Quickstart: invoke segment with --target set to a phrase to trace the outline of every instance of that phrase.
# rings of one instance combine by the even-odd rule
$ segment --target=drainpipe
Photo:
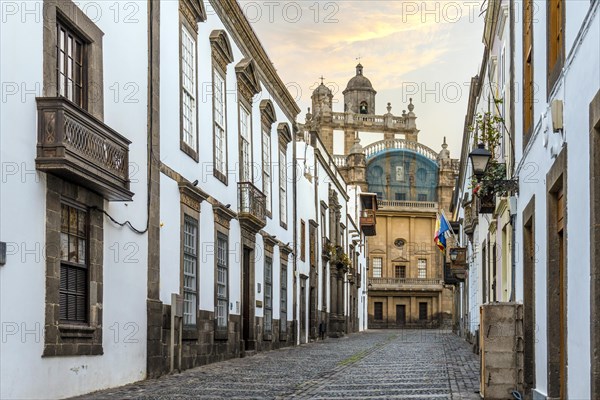
[[[298,345],[298,335],[297,330],[299,327],[297,324],[297,310],[296,312],[297,303],[296,299],[297,293],[296,284],[297,286],[297,197],[296,193],[297,185],[297,143],[298,127],[295,120],[293,123],[292,153],[293,163],[293,187],[292,191],[293,195],[293,256],[293,292],[294,296],[293,301],[293,324],[294,328],[293,339],[295,344]]]
[[[509,73],[510,95],[509,105],[510,113],[510,127],[511,159],[510,178],[514,178],[515,162],[516,162],[514,137],[515,127],[515,41],[515,20],[514,0],[509,0],[509,5],[510,35],[509,39],[510,43],[510,69]],[[516,232],[515,221],[516,223],[516,210],[510,209],[510,217],[512,238],[511,243],[511,290],[510,301],[515,302],[515,283],[516,265],[515,254]],[[516,202],[513,203],[516,207]]]

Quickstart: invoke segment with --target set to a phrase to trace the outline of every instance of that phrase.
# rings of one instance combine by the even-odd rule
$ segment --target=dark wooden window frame
[[[406,265],[396,265],[395,268],[395,278],[404,279],[406,278]]]
[[[546,54],[547,60],[546,64],[547,68],[547,98],[549,99],[552,92],[557,83],[565,62],[565,8],[566,4],[565,0],[553,0],[546,2],[546,46],[547,50]],[[560,40],[557,46],[555,59],[551,59],[551,49],[559,33],[560,35]],[[553,26],[551,22],[551,17],[559,18],[557,28],[560,31],[553,31]],[[552,7],[556,8],[560,4],[560,15],[555,15],[556,11],[552,11]]]
[[[44,345],[43,356],[103,355],[102,333],[103,253],[103,207],[104,201],[101,196],[84,188],[51,175],[47,175],[46,198],[46,276]],[[88,220],[87,268],[86,284],[88,289],[87,294],[86,321],[77,323],[60,319],[60,281],[62,260],[60,252],[62,203],[87,211]]]
[[[102,45],[103,33],[85,14],[75,3],[69,0],[48,0],[43,2],[43,41],[44,45],[43,58],[43,72],[44,76],[43,97],[59,97],[57,75],[58,57],[57,50],[58,44],[57,23],[68,29],[84,43],[83,52],[82,88],[82,104],[72,103],[85,110],[95,117],[102,121],[104,112],[103,105],[103,76]]]
[[[567,393],[568,378],[566,367],[562,369],[559,351],[561,334],[564,336],[565,358],[568,353],[567,345],[568,341],[567,327],[568,323],[568,318],[566,313],[568,301],[567,296],[568,289],[567,272],[568,268],[567,245],[567,224],[568,218],[567,211],[568,207],[567,200],[568,189],[567,184],[567,145],[565,144],[546,176],[547,207],[546,211],[547,241],[547,313],[548,322],[547,331],[547,347],[548,355],[547,364],[548,398],[560,398],[561,393]],[[558,221],[555,217],[558,211],[557,194],[561,190],[564,198],[563,213],[562,255],[560,252],[560,244],[561,236],[559,232]],[[563,308],[561,308],[558,294],[561,289],[560,285],[561,281],[564,286]],[[560,263],[562,257],[562,278],[557,267]],[[561,388],[560,381],[562,375],[565,386]],[[564,326],[559,325],[562,318]]]
[[[317,250],[317,236],[318,226],[314,220],[309,220],[309,263],[311,267],[316,268],[318,263]]]
[[[534,10],[535,12],[534,0],[524,0],[522,9],[523,11],[523,21],[522,28],[523,34],[522,47],[522,56],[523,64],[522,68],[523,78],[523,93],[522,97],[523,103],[522,107],[523,111],[523,129],[522,148],[525,149],[532,135],[535,120],[534,111],[535,96],[534,75],[534,37],[533,33],[534,23]]]
[[[303,219],[300,222],[300,260],[302,261],[306,261],[306,223]]]
[[[61,227],[60,231],[61,239],[61,251],[59,297],[59,320],[61,324],[78,324],[87,325],[89,321],[89,227],[89,217],[87,208],[83,205],[76,203],[69,199],[61,198]],[[67,215],[67,229],[65,232],[62,218],[65,211],[70,214],[71,210],[75,211],[79,217],[79,213],[83,213],[84,223],[84,231],[82,235],[77,232],[73,233],[70,228],[70,215]],[[71,239],[75,237],[76,241],[77,253],[79,253],[79,241],[83,240],[85,248],[82,261],[79,254],[76,255],[77,261],[65,260],[62,253],[63,234],[67,236],[67,253],[66,257],[70,258]],[[68,299],[75,296],[75,304],[74,315],[72,315]],[[78,287],[80,286],[78,274],[83,271],[83,287]],[[78,310],[79,300],[83,297],[84,307],[82,311]],[[72,273],[76,274],[75,282],[69,278]],[[69,277],[63,277],[64,272]],[[73,289],[70,284],[77,286]]]
[[[536,273],[535,269],[537,264],[536,257],[535,228],[535,195],[531,199],[523,212],[523,255],[524,309],[523,329],[524,333],[524,385],[525,395],[530,394],[532,389],[536,387],[535,348],[536,326],[535,277]]]
[[[63,22],[60,17],[56,19],[57,37],[56,47],[57,59],[56,72],[57,90],[57,94],[62,97],[66,98],[78,106],[83,109],[87,109],[87,60],[86,47],[88,43],[76,29]],[[61,48],[59,41],[61,31],[65,33],[64,49]],[[70,99],[67,91],[69,81],[71,81],[73,88],[73,95]],[[70,36],[73,41],[72,53],[69,53],[69,47],[67,44]],[[69,75],[68,63],[72,58],[71,75]],[[79,80],[75,73],[74,68],[79,69]],[[64,88],[65,94],[60,94],[64,83]],[[63,67],[61,71],[60,62],[62,57]],[[75,97],[77,92],[80,98]],[[75,57],[78,53],[79,57]]]

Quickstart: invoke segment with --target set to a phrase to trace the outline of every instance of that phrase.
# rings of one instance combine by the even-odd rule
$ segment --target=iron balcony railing
[[[240,218],[248,217],[254,219],[257,224],[262,225],[266,225],[266,195],[262,193],[259,189],[250,182],[238,182],[239,208]]]

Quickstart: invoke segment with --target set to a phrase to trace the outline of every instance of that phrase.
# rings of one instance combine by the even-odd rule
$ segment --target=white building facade
[[[457,187],[455,218],[462,219],[463,245],[469,249],[468,279],[464,284],[464,318],[471,322],[465,329],[473,336],[479,327],[478,305],[495,301],[523,303],[522,331],[523,343],[522,373],[519,382],[525,395],[536,399],[597,398],[600,394],[600,361],[596,353],[600,342],[597,323],[599,315],[597,230],[598,218],[598,130],[600,119],[600,55],[600,5],[599,1],[581,2],[528,0],[519,2],[488,2],[489,9],[507,7],[509,17],[503,35],[514,40],[514,50],[508,59],[509,87],[513,88],[513,95],[504,96],[506,130],[509,134],[514,168],[509,165],[504,179],[518,181],[503,207],[502,196],[495,195],[495,207],[491,214],[476,213],[474,205],[482,200],[469,201],[471,166],[466,158],[481,138],[465,129],[460,180]],[[488,42],[480,75],[472,81],[471,96],[466,125],[473,124],[477,111],[482,109],[482,99],[491,66],[488,61],[503,47],[501,41]],[[508,248],[498,248],[490,254],[490,229],[496,232],[496,244],[503,240],[501,229],[515,227]],[[499,17],[486,20],[486,35],[500,26]],[[490,261],[500,272],[495,286],[489,267]]]
[[[0,266],[0,312],[2,325],[0,398],[41,398],[70,396],[144,379],[146,370],[146,281],[148,241],[147,226],[147,82],[148,60],[146,2],[131,2],[128,9],[101,2],[42,1],[2,4],[1,44],[3,97],[0,146],[2,163],[0,236],[6,244],[5,264]],[[122,46],[124,36],[137,46]],[[122,18],[129,15],[138,21],[132,24]]]
[[[328,337],[339,337],[349,333],[366,330],[366,322],[366,236],[360,224],[361,214],[364,208],[361,199],[361,188],[357,185],[348,185],[338,170],[332,158],[316,133],[307,131],[296,139],[298,179],[297,191],[298,244],[299,242],[297,262],[300,279],[299,319],[300,333],[299,339],[301,343]]]
[[[240,357],[318,339],[320,331],[334,337],[366,329],[366,242],[361,227],[361,189],[346,184],[328,154],[313,141],[311,145],[296,139],[298,109],[236,0],[211,1],[191,0],[115,3],[51,1],[3,4],[2,43],[2,83],[0,245],[0,304],[2,330],[0,375],[2,398],[59,398],[79,395],[230,358]],[[310,155],[311,178],[297,170],[299,151]]]
[[[293,197],[295,193],[292,142],[295,117],[300,111],[286,89],[236,2],[209,2],[181,1],[160,3],[160,34],[157,42],[160,49],[159,139],[160,143],[160,199],[153,205],[161,210],[152,222],[158,224],[159,260],[160,269],[158,279],[149,278],[153,296],[148,299],[149,331],[156,334],[148,339],[148,372],[149,376],[289,345],[295,343],[294,320]],[[172,322],[168,327],[163,324],[170,317]]]

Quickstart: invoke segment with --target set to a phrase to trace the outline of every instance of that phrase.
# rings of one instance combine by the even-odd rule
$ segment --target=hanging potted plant
[[[471,126],[469,131],[474,132],[476,142],[483,143],[491,154],[491,156],[484,174],[481,178],[472,177],[470,186],[473,192],[479,199],[479,213],[493,213],[495,206],[495,198],[497,195],[504,196],[506,192],[498,182],[506,179],[506,165],[498,162],[496,155],[496,151],[499,145],[501,135],[498,127],[503,124],[503,118],[486,111],[485,113],[478,113],[476,117],[475,126]]]

